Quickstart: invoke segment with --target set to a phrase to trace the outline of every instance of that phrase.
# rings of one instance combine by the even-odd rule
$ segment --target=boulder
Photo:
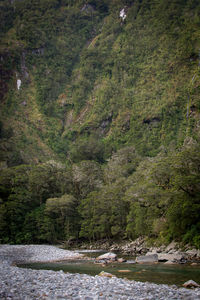
[[[153,263],[158,262],[158,255],[156,254],[150,254],[152,255],[139,256],[136,258],[136,262],[139,263]]]
[[[168,253],[159,253],[157,254],[158,256],[158,261],[163,262],[169,261],[174,262],[179,262],[183,260],[184,258],[183,254],[177,253],[172,254]]]
[[[191,250],[187,250],[186,253],[189,255],[187,256],[193,257],[191,258],[197,257],[198,253],[198,250],[196,249],[189,249]]]
[[[193,288],[197,287],[200,287],[200,285],[195,282],[196,281],[190,280],[186,282],[182,285],[187,288],[190,288],[195,287]]]
[[[116,276],[110,273],[102,271],[102,272],[99,273],[99,276],[106,277],[112,278],[110,277],[116,277]]]
[[[119,258],[116,260],[120,263],[126,262],[127,261],[123,258]]]
[[[137,262],[134,260],[127,260],[126,263],[129,264],[135,264]]]
[[[97,260],[108,260],[115,261],[117,257],[117,255],[115,253],[109,252],[107,253],[106,253],[102,255],[100,255],[100,256],[95,259]]]

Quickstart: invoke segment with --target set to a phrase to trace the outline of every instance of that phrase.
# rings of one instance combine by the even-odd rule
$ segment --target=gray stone
[[[179,262],[184,259],[184,255],[179,253],[169,254],[171,253],[158,253],[158,261],[164,262],[168,261],[175,262]]]
[[[158,262],[158,255],[156,254],[150,254],[152,255],[139,256],[136,258],[136,262],[139,263],[153,263]]]
[[[178,244],[173,241],[166,247],[165,252],[168,252],[172,250],[173,251],[174,249],[174,252],[177,246],[177,245]]]
[[[120,263],[126,262],[127,261],[123,258],[119,258],[116,260]]]
[[[200,285],[195,282],[196,281],[190,280],[186,282],[183,284],[184,287],[189,288],[196,287],[194,288],[199,287],[200,287]]]
[[[129,264],[135,264],[137,262],[134,260],[127,260],[126,263]]]
[[[196,257],[198,254],[198,250],[196,249],[190,249],[192,250],[187,250],[186,253],[191,257]]]
[[[58,299],[64,299],[83,300],[92,298],[95,300],[101,299],[118,300],[128,300],[135,299],[139,300],[150,299],[168,300],[177,299],[200,299],[200,289],[188,290],[172,286],[147,283],[126,280],[115,277],[95,276],[91,276],[83,274],[72,274],[47,270],[35,270],[19,268],[13,265],[16,262],[22,261],[26,262],[37,261],[54,261],[64,259],[77,258],[77,253],[70,251],[60,249],[56,247],[45,245],[0,245],[0,299],[22,300],[47,299],[51,300]]]
[[[110,273],[102,271],[102,272],[99,273],[99,276],[106,277],[112,278],[110,277],[116,277],[116,276]]]
[[[110,260],[115,261],[117,257],[117,255],[115,253],[109,252],[107,253],[106,253],[102,255],[100,255],[100,256],[95,259],[97,260]]]

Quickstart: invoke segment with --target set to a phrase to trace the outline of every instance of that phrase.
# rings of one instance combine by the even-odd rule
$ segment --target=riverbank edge
[[[158,294],[163,293],[163,296],[159,299],[200,299],[200,289],[190,290],[183,288],[177,288],[176,286],[160,285],[149,283],[144,283],[115,278],[105,278],[98,276],[91,276],[83,274],[74,274],[44,270],[35,270],[19,268],[13,265],[19,262],[27,263],[32,262],[57,261],[63,259],[72,259],[79,256],[77,252],[65,250],[59,248],[55,246],[41,245],[0,245],[0,299],[59,299],[60,296],[64,295],[65,299],[124,299],[124,292],[127,291],[127,295],[126,299],[133,299],[133,293],[137,293],[134,299],[158,299]],[[113,296],[107,296],[109,290],[110,294],[110,286],[113,290]],[[54,288],[49,290],[49,285],[52,285],[53,280]],[[119,284],[124,287],[124,291],[119,288]],[[57,290],[59,292],[59,298],[56,297]],[[92,297],[95,293],[95,298]]]
[[[181,263],[189,263],[200,264],[200,249],[195,248],[190,245],[183,245],[173,241],[167,245],[161,245],[157,246],[154,244],[150,243],[148,239],[144,237],[140,237],[133,241],[127,240],[117,241],[109,240],[105,239],[92,242],[73,241],[69,241],[65,242],[61,245],[61,248],[66,249],[75,250],[79,250],[86,249],[91,250],[100,249],[109,252],[116,251],[121,253],[124,255],[129,255],[134,257],[142,255],[157,254],[160,256],[168,254],[171,255],[181,255],[183,259]],[[174,262],[180,263],[179,262],[175,260]]]

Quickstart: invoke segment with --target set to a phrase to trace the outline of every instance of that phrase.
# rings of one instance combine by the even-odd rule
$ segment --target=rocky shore
[[[86,244],[79,245],[79,248],[88,249],[100,249],[108,251],[118,251],[121,253],[137,257],[138,256],[151,256],[153,255],[158,257],[154,262],[158,261],[163,262],[167,264],[179,263],[183,264],[184,263],[200,263],[200,250],[192,248],[190,245],[188,245],[181,247],[178,243],[172,242],[168,245],[162,245],[158,247],[154,246],[149,246],[148,242],[144,237],[140,237],[134,241],[126,242],[128,241],[120,242],[116,242],[106,240],[104,241],[97,241],[91,244],[92,245]],[[152,260],[148,262],[153,262]]]
[[[100,299],[105,300],[122,299],[126,300],[163,299],[182,299],[193,300],[200,299],[200,289],[190,290],[183,288],[177,288],[176,286],[160,285],[131,281],[114,277],[110,278],[97,276],[91,276],[80,274],[66,274],[62,271],[35,270],[18,268],[16,264],[20,262],[40,262],[73,259],[81,258],[80,254],[73,251],[64,250],[53,246],[41,245],[29,245],[25,246],[5,245],[0,245],[0,299],[13,299],[18,300],[41,299],[53,299],[95,300]]]

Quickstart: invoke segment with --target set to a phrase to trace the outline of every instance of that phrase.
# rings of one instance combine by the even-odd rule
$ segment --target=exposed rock
[[[170,261],[167,261],[163,264],[170,265],[175,264],[175,262],[168,260]]]
[[[122,8],[119,15],[123,22],[125,20],[127,15],[126,15],[124,7],[123,10]]]
[[[196,249],[190,249],[192,250],[187,250],[186,252],[189,256],[193,258],[196,257],[197,257],[198,253],[198,250]]]
[[[163,245],[159,247],[152,247],[148,250],[150,251],[146,253],[147,254],[145,255],[158,253],[165,252],[165,246]]]
[[[105,276],[106,272],[101,272],[101,276],[91,276],[84,274],[76,274],[64,273],[63,271],[37,270],[19,268],[13,265],[15,262],[48,261],[56,261],[66,259],[76,259],[78,253],[60,249],[56,247],[44,245],[27,245],[21,246],[11,245],[0,245],[0,299],[8,299],[12,300],[19,299],[74,299],[93,300],[91,299],[127,300],[135,299],[139,300],[150,299],[168,300],[177,299],[200,299],[200,288],[192,289],[178,288],[175,286],[161,285],[145,282],[134,281],[118,278],[111,274]],[[141,270],[140,274],[146,270]]]
[[[19,79],[17,79],[17,89],[19,90],[21,86],[21,80]]]
[[[126,263],[129,264],[135,264],[137,262],[134,260],[127,260]]]
[[[156,249],[157,248],[153,249],[149,249],[151,250],[147,252],[146,255],[146,256],[156,254],[158,253]]]
[[[127,261],[123,258],[119,258],[116,260],[120,263],[126,262]]]
[[[190,280],[186,282],[183,284],[184,287],[189,288],[196,287],[194,288],[199,287],[200,287],[200,285],[195,282],[196,281]]]
[[[140,256],[136,258],[136,262],[139,263],[151,263],[158,262],[158,255],[156,254],[151,254],[153,255]]]
[[[115,253],[109,252],[107,253],[106,253],[102,255],[100,255],[100,256],[95,259],[97,260],[110,260],[115,261],[117,257],[117,255]]]
[[[140,237],[138,238],[134,241],[126,244],[127,245],[122,246],[120,250],[125,253],[132,254],[144,254],[150,249],[146,246],[145,239],[146,238]]]
[[[102,272],[99,273],[99,276],[106,277],[112,278],[110,277],[116,277],[116,276],[110,273],[102,271]]]
[[[182,261],[185,257],[183,254],[179,253],[172,253],[174,254],[166,253],[158,253],[158,261],[165,262],[165,261],[178,262]]]
[[[168,252],[172,250],[173,251],[175,251],[177,247],[177,243],[176,243],[173,241],[166,247],[165,252]]]

